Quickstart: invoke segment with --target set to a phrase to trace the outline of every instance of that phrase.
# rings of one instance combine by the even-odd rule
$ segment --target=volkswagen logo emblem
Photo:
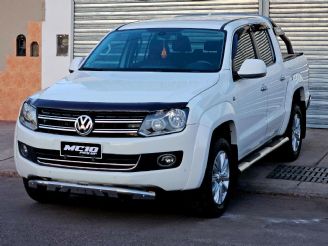
[[[86,135],[90,134],[93,129],[93,123],[92,118],[86,115],[80,115],[75,121],[75,129],[78,134],[82,136],[86,136]]]

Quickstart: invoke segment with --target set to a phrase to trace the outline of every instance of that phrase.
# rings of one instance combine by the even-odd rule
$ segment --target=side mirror
[[[239,71],[238,70],[238,75],[242,78],[260,78],[266,76],[267,72],[267,68],[266,65],[263,60],[257,59],[248,59],[243,62],[241,67]]]
[[[72,73],[77,70],[78,70],[80,66],[84,60],[86,58],[82,57],[77,57],[73,59],[71,63],[69,68],[69,72]]]

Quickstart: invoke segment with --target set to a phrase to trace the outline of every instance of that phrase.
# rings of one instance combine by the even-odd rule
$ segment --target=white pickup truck
[[[22,105],[15,136],[15,159],[18,172],[22,176],[27,193],[36,201],[45,202],[64,197],[72,193],[81,193],[112,197],[153,198],[162,191],[186,191],[192,196],[190,201],[203,214],[209,216],[219,216],[225,209],[235,186],[239,173],[267,154],[281,146],[286,160],[295,160],[299,155],[306,128],[306,111],[311,99],[308,89],[308,65],[305,56],[294,52],[290,42],[281,29],[269,19],[261,16],[221,15],[195,16],[177,17],[165,20],[153,20],[133,23],[122,26],[105,36],[87,58],[74,58],[70,68],[71,74],[49,87],[28,98]]]

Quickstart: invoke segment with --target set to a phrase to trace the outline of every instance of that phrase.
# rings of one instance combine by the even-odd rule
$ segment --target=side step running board
[[[276,140],[272,142],[267,145],[262,149],[261,149],[250,156],[245,158],[238,166],[239,170],[242,172],[244,171],[256,162],[261,159],[274,150],[281,146],[288,141],[289,141],[289,138],[287,137],[283,138],[281,138]]]
[[[123,194],[130,195],[134,199],[155,199],[156,193],[153,191],[148,191],[136,189],[107,186],[95,185],[88,185],[63,182],[58,181],[36,180],[29,180],[28,185],[32,188],[36,188],[39,186],[43,186],[47,188],[47,190],[54,191],[65,192],[69,192],[79,194],[89,194],[103,196],[106,194],[108,196],[117,198],[119,194]]]

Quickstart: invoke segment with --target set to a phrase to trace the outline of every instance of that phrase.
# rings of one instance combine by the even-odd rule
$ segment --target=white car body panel
[[[79,71],[58,82],[52,86],[46,89],[38,95],[39,99],[81,102],[127,103],[160,102],[188,102],[189,100],[214,84],[218,82],[219,76],[215,73],[173,73],[145,72],[100,72]]]
[[[242,79],[239,81],[235,82],[236,99],[233,105],[235,109],[236,115],[236,127],[239,133],[238,136],[238,147],[240,155],[244,156],[252,151],[265,142],[265,138],[267,127],[267,91],[261,91],[261,81],[263,81],[263,78],[259,78],[257,79]]]

